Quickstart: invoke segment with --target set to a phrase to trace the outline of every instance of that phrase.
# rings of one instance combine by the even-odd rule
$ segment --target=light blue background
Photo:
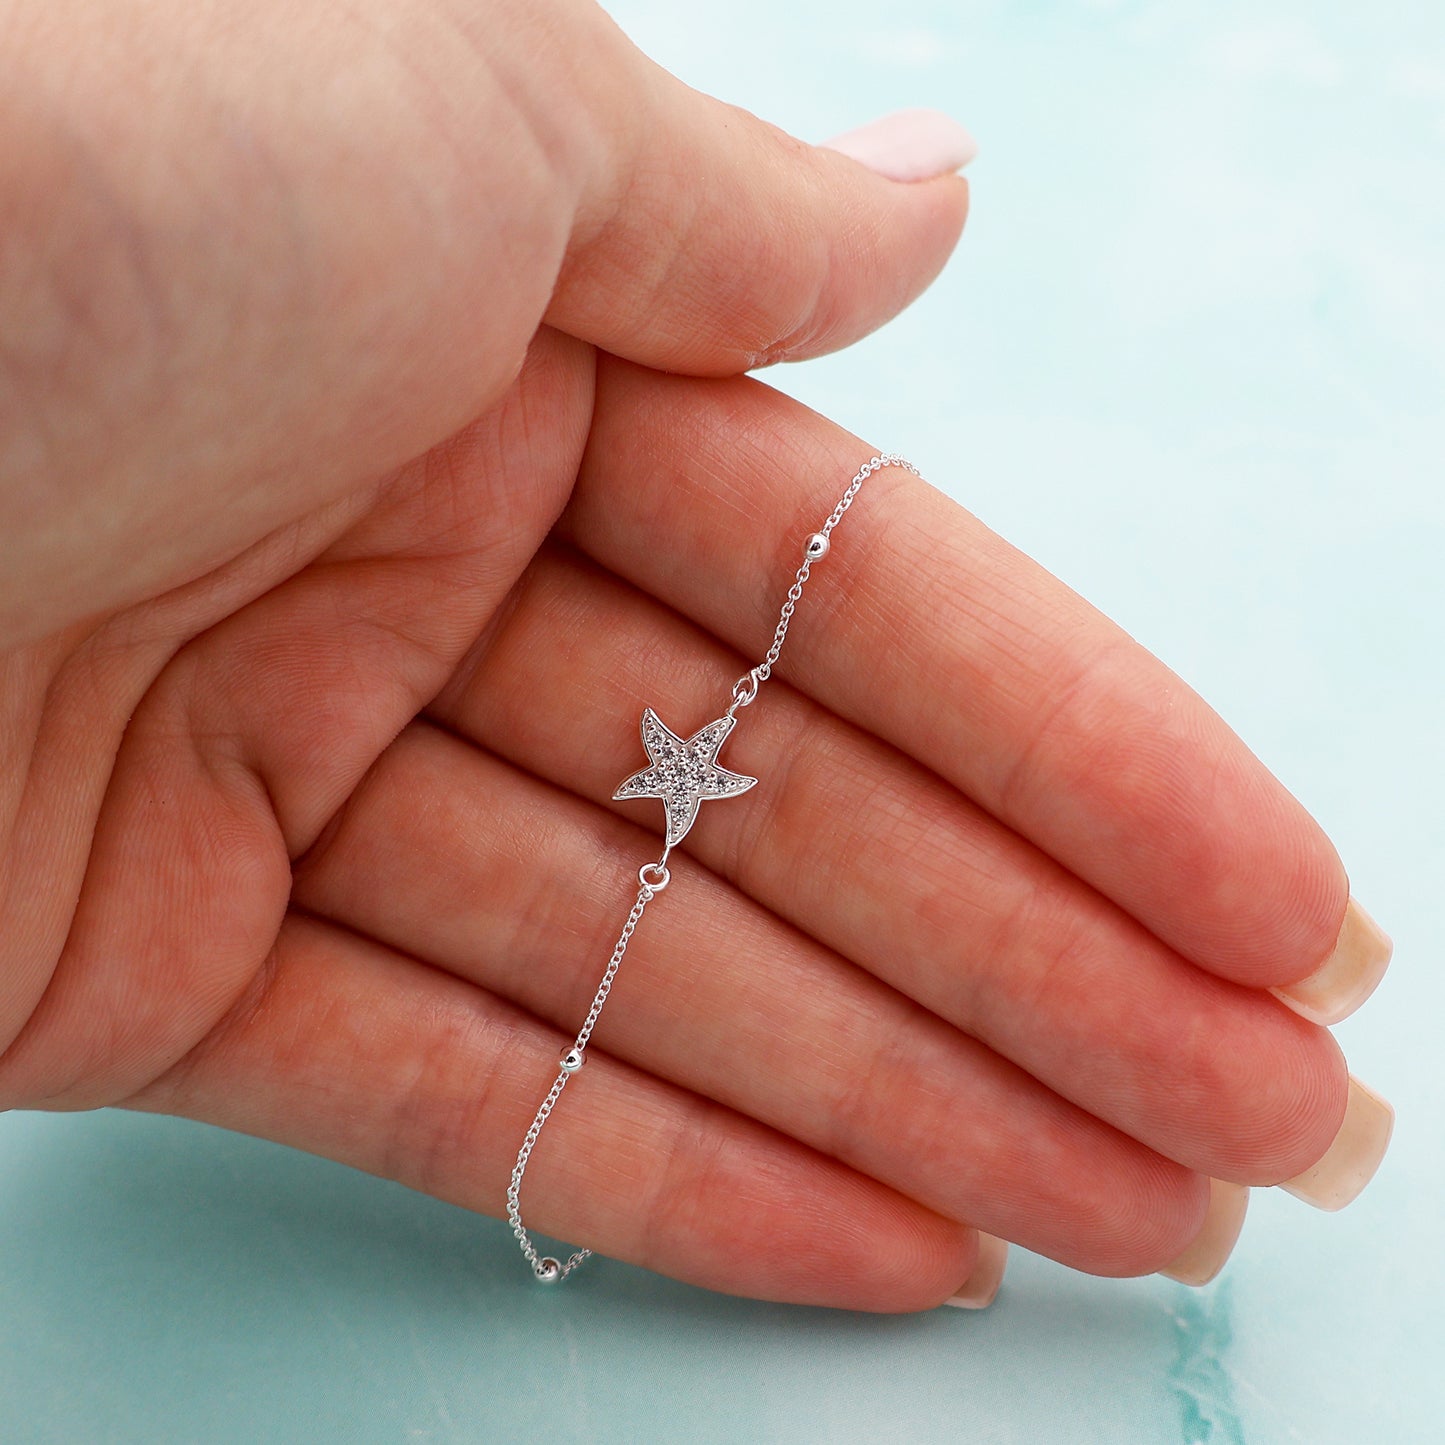
[[[1440,1068],[1445,855],[1445,621],[1442,384],[1445,380],[1445,13],[1437,0],[1077,3],[731,3],[708,7],[628,0],[613,11],[644,47],[685,78],[816,140],[904,103],[949,108],[981,137],[972,219],[958,259],[920,306],[848,354],[773,379],[924,471],[1117,618],[1210,698],[1335,836],[1361,898],[1397,938],[1397,962],[1376,1001],[1338,1030],[1356,1071],[1398,1104],[1397,1140],[1375,1184],[1347,1213],[1325,1217],[1276,1192],[1256,1191],[1247,1230],[1222,1282],[1196,1293],[1160,1280],[1097,1282],[1017,1252],[994,1310],[896,1319],[796,1310],[718,1298],[603,1260],[555,1295],[529,1285],[503,1227],[338,1167],[196,1125],[123,1115],[0,1118],[0,1441],[1083,1441],[1354,1444],[1445,1440],[1442,1346],[1445,1071]]]

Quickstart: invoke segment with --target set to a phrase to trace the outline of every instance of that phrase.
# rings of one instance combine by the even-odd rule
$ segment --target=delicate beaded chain
[[[735,682],[726,712],[685,741],[666,727],[649,707],[643,714],[642,733],[650,765],[631,776],[616,791],[614,798],[655,797],[663,800],[667,817],[666,844],[658,861],[646,863],[638,871],[639,888],[586,1017],[571,1047],[560,1056],[558,1076],[540,1105],[519,1149],[507,1194],[507,1215],[513,1232],[536,1278],[543,1283],[561,1282],[593,1252],[583,1247],[563,1262],[537,1252],[520,1215],[520,1191],[527,1165],[543,1128],[572,1076],[585,1064],[585,1052],[630,941],[648,903],[671,881],[666,859],[694,821],[699,801],[739,794],[757,781],[718,765],[715,756],[734,725],[738,711],[752,704],[777,662],[812,565],[828,554],[831,534],[869,476],[886,467],[900,467],[918,476],[918,469],[898,454],[875,455],[859,469],[820,530],[810,535],[803,548],[803,558],[783,604],[770,647],[761,662]]]

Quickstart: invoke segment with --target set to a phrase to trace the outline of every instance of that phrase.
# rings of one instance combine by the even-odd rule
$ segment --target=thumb
[[[693,90],[653,63],[618,32],[612,37],[621,54],[597,69],[600,108],[609,142],[594,158],[547,317],[552,325],[638,363],[691,374],[724,374],[835,350],[870,332],[908,305],[937,275],[957,242],[968,210],[968,186],[954,174],[972,159],[977,146],[965,128],[936,110],[900,111],[818,147],[803,143],[748,112]]]
[[[967,188],[951,176],[906,185],[841,154],[804,145],[749,115],[693,92],[643,57],[591,0],[340,0],[301,13],[287,0],[196,0],[184,19],[148,0],[111,0],[103,7],[31,6],[5,39],[15,81],[0,91],[0,215],[5,222],[0,295],[0,649],[201,577],[265,536],[417,456],[496,403],[514,381],[541,320],[623,356],[669,370],[724,373],[844,344],[889,317],[928,284],[957,240]],[[894,149],[931,137],[909,174],[950,169],[968,154],[962,136],[935,119],[893,133]]]

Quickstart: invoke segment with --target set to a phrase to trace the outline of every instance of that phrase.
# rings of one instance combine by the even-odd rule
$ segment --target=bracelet
[[[584,1022],[570,1048],[561,1053],[558,1072],[519,1148],[507,1193],[507,1218],[537,1281],[559,1283],[593,1253],[580,1248],[564,1262],[537,1252],[520,1215],[520,1190],[530,1156],[569,1079],[585,1065],[586,1050],[632,936],[647,905],[671,881],[666,859],[694,823],[701,801],[738,796],[759,781],[719,765],[716,756],[736,724],[738,711],[751,705],[777,662],[791,621],[813,564],[825,558],[830,548],[830,536],[869,475],[893,465],[919,476],[918,469],[895,453],[871,458],[859,469],[824,524],[805,541],[802,561],[783,604],[773,638],[764,659],[736,681],[725,713],[684,740],[665,725],[650,706],[643,709],[640,732],[649,764],[628,777],[614,793],[613,799],[656,798],[663,802],[665,814],[665,845],[659,858],[638,869],[638,890]]]

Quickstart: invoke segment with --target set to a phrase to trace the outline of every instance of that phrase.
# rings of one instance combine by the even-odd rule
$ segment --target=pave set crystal
[[[736,796],[756,785],[757,779],[731,771],[716,762],[717,753],[737,722],[731,715],[713,720],[685,741],[664,724],[649,706],[641,716],[641,736],[650,764],[627,778],[614,793],[615,800],[649,797],[662,799],[666,817],[665,843],[669,849],[677,845],[695,821],[701,800]]]

